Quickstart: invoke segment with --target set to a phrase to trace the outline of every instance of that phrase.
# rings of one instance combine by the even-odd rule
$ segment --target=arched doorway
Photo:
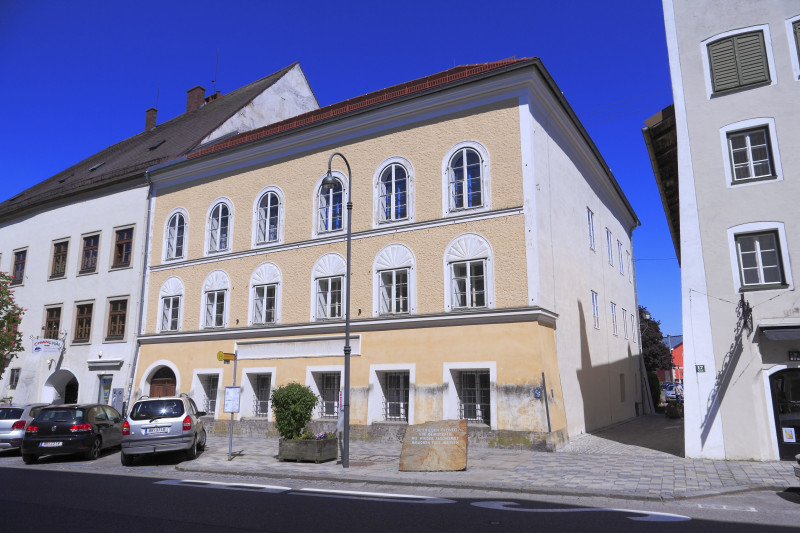
[[[787,369],[773,374],[769,378],[773,404],[774,418],[778,440],[778,450],[781,460],[794,460],[796,454],[800,454],[800,369]]]
[[[69,370],[60,369],[53,373],[47,380],[44,385],[42,393],[42,401],[56,404],[73,403],[77,403],[79,395],[79,383],[75,376]]]
[[[170,396],[175,395],[176,389],[176,378],[174,373],[169,367],[162,367],[154,373],[150,383],[150,397]]]

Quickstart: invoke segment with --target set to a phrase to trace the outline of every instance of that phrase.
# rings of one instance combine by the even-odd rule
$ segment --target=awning
[[[800,326],[759,326],[760,333],[768,340],[777,341],[783,341],[800,340]]]

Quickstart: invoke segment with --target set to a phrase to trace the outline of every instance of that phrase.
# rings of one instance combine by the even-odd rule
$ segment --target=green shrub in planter
[[[668,401],[666,409],[666,416],[670,418],[681,418],[683,415],[683,409],[681,405],[676,401]]]
[[[289,383],[274,390],[271,396],[272,407],[275,419],[275,425],[278,432],[284,439],[295,439],[299,437],[303,428],[311,419],[312,413],[318,402],[318,398],[309,387],[294,383]]]

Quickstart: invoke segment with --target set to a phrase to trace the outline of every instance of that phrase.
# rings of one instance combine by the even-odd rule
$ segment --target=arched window
[[[202,324],[203,328],[222,328],[227,327],[229,294],[230,290],[230,282],[226,273],[220,270],[215,270],[208,275],[203,283]]]
[[[160,311],[158,322],[157,331],[161,332],[172,331],[180,331],[182,328],[182,303],[184,292],[184,287],[182,281],[178,278],[173,276],[167,279],[162,285],[160,291],[160,303],[159,307]]]
[[[373,316],[414,313],[416,309],[416,277],[414,256],[409,248],[401,244],[391,244],[382,249],[376,256],[373,266]]]
[[[337,185],[333,188],[327,190],[320,186],[318,196],[318,220],[317,229],[318,233],[338,231],[343,229],[343,188],[341,180],[337,178]]]
[[[208,228],[207,249],[208,253],[216,253],[230,250],[230,239],[231,211],[229,205],[223,201],[218,201],[210,211],[208,222]]]
[[[406,169],[400,164],[394,163],[387,166],[381,174],[379,184],[379,213],[381,221],[391,221],[402,220],[408,218],[408,175]]]
[[[266,262],[258,266],[250,277],[250,325],[267,324],[279,322],[281,274],[275,263]]]
[[[173,260],[183,258],[185,251],[185,242],[186,220],[184,212],[175,212],[168,220],[166,231],[166,241],[165,260]]]
[[[341,255],[334,253],[328,253],[321,257],[315,264],[312,270],[312,286],[311,321],[338,319],[343,317],[343,311],[346,268],[346,262]]]
[[[280,200],[277,192],[269,191],[262,195],[258,203],[256,215],[256,244],[263,244],[279,241],[279,219]]]
[[[483,145],[475,141],[466,141],[458,144],[449,150],[443,162],[443,212],[445,216],[467,210],[485,210],[490,208],[489,174],[488,153]]]
[[[458,237],[451,242],[446,251],[444,261],[446,295],[445,296],[445,307],[446,311],[488,307],[494,308],[493,275],[493,260],[491,248],[485,238],[475,234],[465,234]]]

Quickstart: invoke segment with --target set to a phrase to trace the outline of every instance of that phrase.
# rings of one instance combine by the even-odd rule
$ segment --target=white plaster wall
[[[752,334],[745,336],[741,353],[727,370],[723,364],[733,342],[737,319],[735,306],[739,299],[727,230],[740,225],[768,221],[783,224],[786,229],[785,270],[790,273],[800,259],[797,242],[800,219],[795,200],[800,196],[800,182],[791,178],[800,172],[800,153],[796,140],[800,137],[800,84],[793,77],[792,55],[797,51],[791,48],[785,20],[800,14],[797,2],[782,0],[764,4],[738,0],[726,2],[724,7],[713,1],[663,0],[676,109],[680,185],[682,280],[684,324],[686,456],[737,459],[775,459],[771,408],[762,373],[778,361],[765,358]],[[761,25],[770,34],[766,44],[773,74],[771,84],[708,97],[705,74],[707,59],[702,42],[718,34]],[[779,155],[784,180],[765,181],[746,186],[731,186],[720,144],[720,133],[727,125],[762,117],[774,122],[777,146],[773,146],[773,156]],[[800,312],[793,289],[744,292],[753,310],[754,324],[771,319],[796,320]],[[705,364],[705,373],[695,373],[696,364]],[[730,377],[726,380],[716,374],[722,371]]]
[[[100,374],[112,374],[112,388],[126,388],[135,347],[145,236],[146,186],[132,190],[99,196],[74,202],[0,226],[0,270],[7,271],[13,266],[13,250],[26,246],[28,251],[23,285],[14,288],[15,300],[26,310],[21,325],[25,349],[9,366],[22,368],[17,390],[8,389],[8,371],[0,378],[0,397],[12,397],[15,404],[47,400],[52,391],[45,390],[45,382],[57,369],[67,369],[74,373],[79,383],[79,401],[97,401]],[[31,336],[41,335],[45,320],[45,306],[62,305],[61,329],[67,331],[66,347],[63,358],[53,355],[35,355],[31,353]],[[128,297],[125,341],[104,342],[107,325],[108,297]],[[133,226],[133,250],[130,268],[109,270],[113,259],[114,229],[119,226]],[[74,345],[75,304],[84,301],[94,301],[90,343]],[[94,274],[78,275],[83,234],[100,232],[97,267]],[[66,275],[63,279],[49,280],[53,241],[69,239]],[[118,360],[122,362],[110,368],[90,370],[87,360],[101,361]]]
[[[202,144],[236,131],[241,132],[247,131],[275,123],[318,108],[318,103],[302,70],[298,64],[277,81],[205,138]]]

